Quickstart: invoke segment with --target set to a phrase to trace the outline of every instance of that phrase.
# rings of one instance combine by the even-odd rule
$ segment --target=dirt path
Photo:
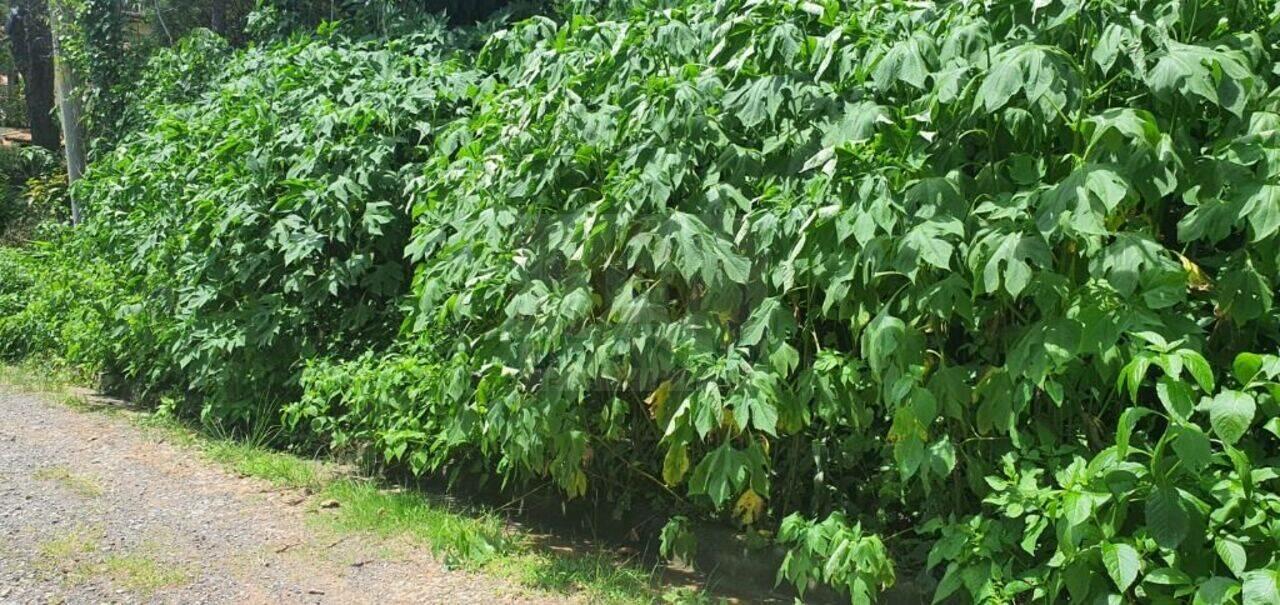
[[[419,549],[392,546],[380,541],[349,536],[334,545],[335,538],[306,523],[306,506],[291,506],[277,490],[258,480],[234,476],[118,416],[76,412],[38,395],[0,392],[0,603],[533,603],[546,601],[491,578],[449,570]]]

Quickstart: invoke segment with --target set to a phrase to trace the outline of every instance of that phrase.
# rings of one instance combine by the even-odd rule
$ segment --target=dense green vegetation
[[[85,198],[87,222],[21,252],[0,253],[0,352],[50,355],[127,379],[145,394],[182,393],[181,411],[226,423],[280,422],[284,441],[364,451],[390,465],[452,476],[499,475],[506,485],[552,480],[570,498],[591,494],[623,507],[654,506],[673,515],[661,538],[672,555],[697,546],[685,531],[696,516],[767,530],[789,551],[778,578],[801,588],[823,582],[864,603],[895,583],[912,583],[953,602],[1280,602],[1280,492],[1276,453],[1280,438],[1280,317],[1274,303],[1280,247],[1280,7],[1256,0],[946,1],[639,0],[607,3],[570,2],[505,28],[448,29],[441,19],[357,40],[336,27],[214,56],[194,42],[153,63],[153,83],[199,93],[149,95],[131,108],[143,126],[94,163],[76,192]]]

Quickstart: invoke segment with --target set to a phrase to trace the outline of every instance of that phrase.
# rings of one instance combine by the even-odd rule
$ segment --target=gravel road
[[[307,521],[310,507],[298,504],[296,494],[287,494],[259,480],[236,476],[118,415],[79,412],[35,394],[8,392],[0,385],[0,603],[479,603],[545,603],[546,596],[530,594],[496,579],[447,569],[420,548],[360,536],[337,538]]]

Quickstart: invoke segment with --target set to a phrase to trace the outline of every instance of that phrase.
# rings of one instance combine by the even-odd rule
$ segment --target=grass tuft
[[[325,484],[328,473],[319,463],[288,454],[270,450],[248,443],[224,439],[204,441],[202,449],[210,459],[243,475],[259,478],[281,487],[319,491]]]
[[[37,569],[48,574],[61,572],[65,580],[74,584],[87,579],[86,567],[92,563],[88,559],[97,551],[105,531],[100,526],[78,526],[58,536],[42,542],[38,546],[39,557],[36,564]]]
[[[186,568],[163,562],[149,555],[141,553],[111,554],[98,559],[99,546],[105,531],[99,526],[82,526],[38,545],[39,557],[37,568],[47,574],[60,574],[64,582],[74,585],[97,579],[103,579],[120,588],[140,596],[146,597],[161,589],[180,585],[189,581],[192,576]]]
[[[168,414],[150,413],[133,417],[133,423],[138,426],[167,441],[183,447],[199,447],[203,443],[198,431],[180,420]]]
[[[624,604],[654,601],[653,573],[619,562],[615,556],[607,552],[567,553],[529,550],[486,567],[491,573],[509,578],[523,585],[547,592],[565,595],[582,593],[590,603],[610,604]]]
[[[103,491],[102,487],[92,478],[74,473],[69,467],[62,465],[57,465],[38,469],[33,476],[36,480],[55,482],[75,493],[87,498],[94,498],[100,496]]]
[[[322,496],[337,503],[336,512],[324,518],[338,530],[369,532],[384,536],[407,536],[428,546],[450,566],[475,569],[497,556],[507,554],[512,548],[501,520],[491,515],[462,515],[432,503],[420,494],[381,490],[374,482],[345,479],[329,484]]]
[[[58,402],[64,406],[79,412],[86,412],[93,411],[93,408],[86,397],[82,395],[71,393],[65,393],[60,396]]]
[[[374,482],[347,479],[331,483],[321,496],[337,504],[333,513],[322,518],[336,530],[368,532],[383,536],[405,537],[426,545],[450,567],[481,571],[507,578],[531,589],[567,595],[581,594],[593,603],[611,604],[650,603],[657,597],[653,573],[634,566],[602,551],[583,554],[539,548],[528,536],[508,530],[501,518],[491,513],[452,510],[446,505],[434,502],[426,495],[411,491],[390,491],[379,488]]]
[[[0,387],[11,391],[48,393],[62,395],[69,393],[69,385],[88,382],[87,377],[84,373],[67,367],[62,364],[53,361],[32,358],[15,365],[10,364],[0,365]]]
[[[148,596],[161,589],[182,585],[191,579],[187,569],[162,562],[145,554],[131,553],[105,557],[100,567],[101,573],[115,585],[139,595]]]

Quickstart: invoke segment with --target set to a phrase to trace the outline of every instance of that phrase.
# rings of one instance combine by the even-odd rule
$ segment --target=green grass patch
[[[58,564],[76,560],[97,551],[103,532],[100,527],[90,526],[79,526],[39,544],[38,549],[41,559],[47,563]]]
[[[323,487],[330,473],[319,462],[268,449],[248,443],[224,439],[204,441],[200,446],[208,458],[243,475],[259,478],[281,487],[298,488],[305,488],[317,491]]]
[[[37,480],[54,482],[77,494],[89,498],[94,498],[100,496],[103,490],[99,483],[91,478],[74,472],[64,464],[42,468],[36,471],[33,476]]]
[[[90,570],[93,564],[92,556],[97,552],[105,531],[99,526],[80,525],[39,543],[37,548],[38,554],[35,567],[41,573],[48,576],[60,574],[63,580],[70,584],[77,584],[90,578],[92,574]]]
[[[49,575],[59,574],[64,582],[74,585],[98,579],[104,580],[117,587],[139,596],[147,597],[159,590],[183,584],[191,580],[192,574],[184,567],[171,564],[144,552],[109,554],[99,558],[100,544],[104,536],[104,530],[99,526],[79,526],[38,545],[37,569]]]
[[[512,556],[494,560],[485,567],[486,571],[515,581],[522,585],[548,592],[566,595],[582,593],[590,603],[621,604],[652,602],[658,595],[654,587],[653,572],[620,562],[611,552],[597,551],[584,553],[556,552],[534,549],[524,549]],[[680,595],[679,591],[671,590],[663,594],[664,600],[673,601],[671,597]]]
[[[17,364],[0,365],[0,385],[9,391],[49,393],[61,396],[69,393],[69,385],[84,382],[86,377],[81,373],[54,362],[46,360],[30,359]]]
[[[161,589],[182,585],[190,580],[190,573],[184,568],[160,561],[150,555],[139,553],[107,556],[98,567],[100,574],[108,579],[112,584],[138,595],[149,596]]]
[[[185,447],[199,447],[210,439],[203,438],[195,428],[167,414],[147,413],[132,417],[133,424],[148,431],[166,441]]]
[[[448,505],[431,501],[430,496],[410,491],[385,490],[370,481],[345,479],[331,483],[320,496],[337,505],[321,519],[338,530],[369,532],[384,536],[406,537],[428,546],[450,566],[481,571],[512,580],[525,587],[563,595],[582,594],[591,602],[616,604],[653,602],[659,596],[652,571],[639,568],[605,551],[582,553],[541,548],[527,535],[509,530],[499,516],[487,512],[452,510]]]
[[[430,502],[426,497],[416,493],[383,490],[370,481],[344,479],[332,483],[322,492],[322,498],[337,504],[332,513],[323,517],[328,524],[341,531],[357,531],[374,533],[383,536],[406,536],[428,546],[450,566],[475,569],[494,558],[510,554],[512,541],[506,534],[503,523],[495,516],[484,514],[465,515]]]

